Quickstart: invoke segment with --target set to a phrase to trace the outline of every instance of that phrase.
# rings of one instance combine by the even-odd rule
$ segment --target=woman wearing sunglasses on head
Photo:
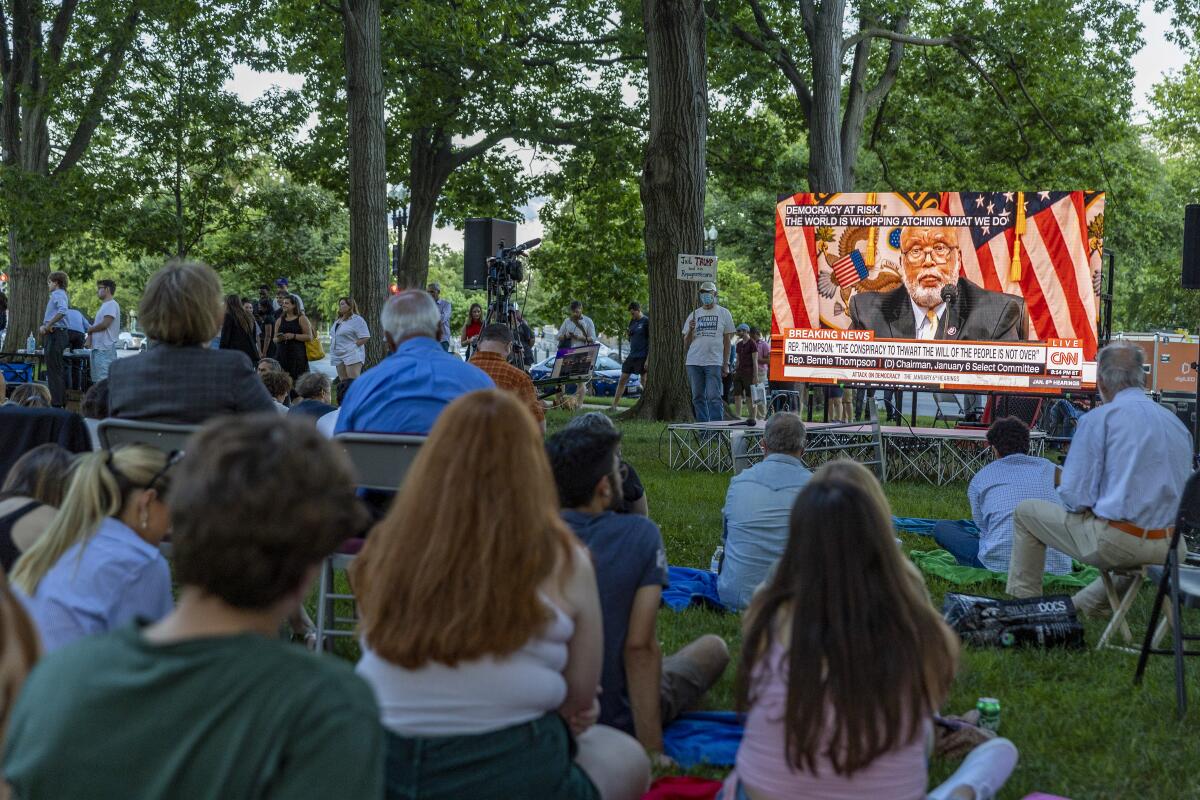
[[[165,499],[170,483],[169,471],[176,458],[142,445],[129,445],[80,457],[65,498],[48,530],[18,559],[10,577],[15,588],[27,597],[27,604],[48,653],[86,635],[104,632],[137,618],[156,622],[173,608],[169,568],[158,547],[171,528]]]

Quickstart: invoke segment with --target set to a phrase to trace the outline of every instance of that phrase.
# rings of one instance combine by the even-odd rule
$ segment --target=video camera
[[[488,305],[487,322],[503,322],[507,324],[510,318],[510,298],[515,287],[524,277],[524,265],[521,259],[527,252],[541,243],[541,238],[536,238],[515,246],[498,248],[495,256],[487,259],[487,283]]]

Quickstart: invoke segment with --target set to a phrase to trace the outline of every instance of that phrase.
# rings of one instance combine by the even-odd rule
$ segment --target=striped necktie
[[[934,340],[938,323],[938,317],[935,311],[931,309],[926,311],[926,318],[928,322],[922,333],[921,339],[926,340]]]

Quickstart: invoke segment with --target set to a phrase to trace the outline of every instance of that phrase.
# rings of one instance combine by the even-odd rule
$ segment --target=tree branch
[[[867,94],[865,101],[867,108],[872,107],[883,99],[895,83],[902,60],[906,42],[897,39],[893,39],[890,46],[888,60],[880,77],[876,84]],[[908,25],[908,17],[901,15],[892,28],[898,34],[903,34]]]
[[[931,47],[946,46],[953,46],[962,42],[962,38],[954,35],[943,37],[921,37],[883,28],[871,28],[862,30],[843,41],[842,47],[843,54],[863,39],[879,38],[910,45]]]
[[[991,88],[1017,129],[1018,135],[1025,147],[1025,152],[1022,156],[1027,158],[1032,152],[1032,147],[1023,124],[1016,113],[1003,90],[994,79],[970,53],[964,44],[959,43],[953,46],[960,55],[973,69],[986,84]],[[1018,165],[1017,171],[1025,178]]]
[[[56,14],[52,24],[49,43],[50,63],[57,66],[60,62],[75,10],[78,4],[78,0],[63,0],[62,4]]]
[[[107,58],[89,96],[76,129],[57,167],[53,168],[52,175],[58,175],[69,170],[76,165],[86,150],[95,131],[102,119],[104,108],[120,74],[126,52],[135,35],[141,15],[140,3],[135,0],[123,24],[114,35]]]
[[[810,118],[812,100],[811,91],[804,77],[796,66],[786,54],[781,46],[773,49],[764,42],[735,23],[731,26],[731,31],[735,37],[752,48],[768,56],[771,61],[779,67],[792,86],[806,120]]]
[[[1028,91],[1020,71],[1011,52],[1007,55],[1007,65],[1017,82],[1018,87],[1024,98],[1034,110],[1042,123],[1061,147],[1067,144],[1056,128],[1045,115],[1041,107],[1033,100]]]

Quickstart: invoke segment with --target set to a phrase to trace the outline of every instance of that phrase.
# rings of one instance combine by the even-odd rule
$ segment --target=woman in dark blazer
[[[110,368],[110,413],[112,417],[178,424],[199,424],[212,417],[232,413],[275,410],[274,403],[247,357],[241,351],[214,349],[207,346],[221,328],[225,312],[220,279],[211,268],[201,263],[170,262],[150,278],[139,306],[139,322],[153,344],[143,353],[115,361]]]
[[[255,322],[245,310],[237,294],[230,294],[225,297],[225,314],[218,348],[236,350],[244,352],[253,368],[261,357],[255,339]]]

